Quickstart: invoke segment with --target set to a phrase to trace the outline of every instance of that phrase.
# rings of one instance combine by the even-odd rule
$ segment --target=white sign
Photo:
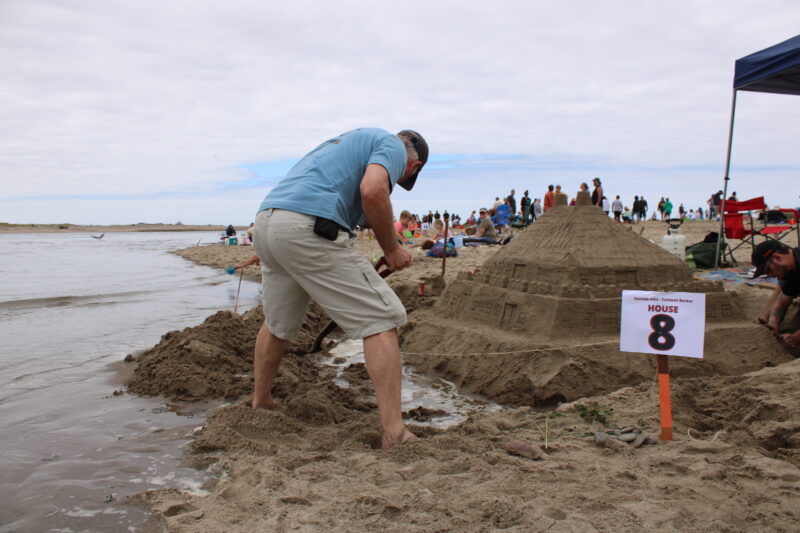
[[[698,358],[703,358],[705,322],[705,294],[677,292],[671,293],[624,290],[622,294],[620,345],[621,351],[684,356]]]

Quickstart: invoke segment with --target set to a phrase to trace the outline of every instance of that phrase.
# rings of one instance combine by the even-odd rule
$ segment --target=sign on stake
[[[620,343],[620,351],[657,354],[657,361],[661,426],[661,439],[672,440],[672,420],[668,355],[703,358],[703,352],[705,325],[705,293],[675,293],[636,291],[622,291],[622,301]]]

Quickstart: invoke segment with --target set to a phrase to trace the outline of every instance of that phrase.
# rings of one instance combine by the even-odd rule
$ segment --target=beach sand
[[[652,356],[632,355],[604,362],[613,371],[595,372],[590,364],[597,344],[618,342],[618,337],[564,339],[557,348],[573,373],[537,368],[534,377],[525,365],[537,358],[531,353],[459,357],[456,352],[510,352],[519,347],[504,330],[485,329],[480,345],[468,345],[445,329],[426,355],[412,354],[406,343],[436,309],[443,285],[439,279],[442,262],[415,248],[413,267],[386,278],[409,310],[409,325],[401,331],[402,350],[424,373],[447,375],[465,390],[481,392],[509,406],[496,414],[475,414],[457,426],[441,430],[408,422],[420,439],[381,452],[379,425],[373,399],[359,393],[372,387],[364,372],[351,371],[349,388],[340,387],[322,364],[328,356],[305,353],[327,318],[316,306],[311,306],[300,338],[289,346],[273,391],[280,408],[254,411],[245,405],[253,384],[250,377],[253,342],[262,318],[260,307],[241,315],[220,311],[196,327],[168,333],[156,347],[129,358],[136,367],[129,391],[189,400],[225,397],[235,402],[211,414],[193,442],[190,453],[218,473],[204,494],[171,489],[144,493],[140,498],[161,516],[170,532],[318,531],[640,531],[648,528],[666,531],[795,531],[800,515],[800,366],[795,354],[753,323],[770,291],[742,284],[723,287],[743,313],[736,324],[738,334],[710,336],[730,358],[711,362],[674,358],[672,389],[675,440],[637,447],[609,438],[599,446],[594,434],[630,428],[656,439],[659,435],[658,394]],[[221,269],[250,255],[250,248],[214,245],[179,251],[180,256]],[[447,259],[445,280],[449,285],[462,273],[474,273],[501,248],[489,246],[459,250],[459,257]],[[711,222],[691,222],[681,228],[690,245],[716,229]],[[629,229],[658,242],[665,232],[664,223],[645,223]],[[368,258],[381,253],[375,241],[358,240],[358,250]],[[542,397],[560,397],[564,401],[540,404]],[[788,319],[797,323],[797,303]]]

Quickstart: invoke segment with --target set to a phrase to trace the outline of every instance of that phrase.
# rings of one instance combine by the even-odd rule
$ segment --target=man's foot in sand
[[[402,436],[398,438],[388,434],[384,433],[382,439],[382,450],[388,450],[396,445],[418,438],[412,433],[404,428]]]
[[[277,405],[272,398],[268,398],[257,401],[254,397],[251,403],[252,408],[257,409],[276,409]]]

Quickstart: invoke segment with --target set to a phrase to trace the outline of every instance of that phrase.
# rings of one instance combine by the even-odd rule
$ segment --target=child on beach
[[[406,237],[405,233],[409,226],[412,220],[412,216],[409,211],[404,210],[400,213],[399,220],[394,223],[394,227],[397,239],[400,244],[409,244],[410,242]]]
[[[436,220],[434,223],[434,229],[436,233],[434,240],[437,241],[441,240],[445,238],[444,231],[444,223],[440,220]],[[447,235],[447,240],[453,237],[452,233],[448,228]]]

